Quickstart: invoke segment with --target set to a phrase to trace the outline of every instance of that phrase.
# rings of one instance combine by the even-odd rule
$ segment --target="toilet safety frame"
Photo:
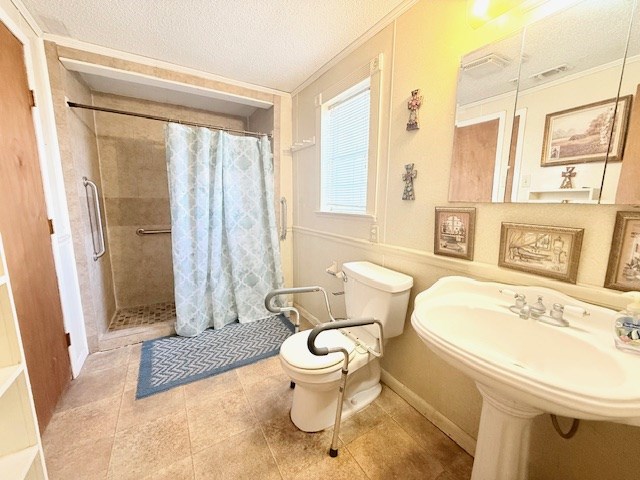
[[[338,454],[338,442],[344,396],[346,389],[349,365],[349,353],[346,349],[339,347],[319,347],[315,345],[316,338],[322,331],[370,325],[377,325],[379,332],[377,351],[370,346],[362,344],[347,332],[343,332],[357,344],[365,347],[369,353],[377,357],[382,357],[384,344],[383,327],[381,321],[374,318],[352,319],[336,319],[332,314],[327,293],[323,287],[316,286],[274,289],[266,295],[264,304],[268,311],[276,314],[289,313],[295,313],[295,333],[299,332],[299,323],[300,315],[298,310],[292,306],[279,307],[272,304],[272,299],[280,295],[299,294],[320,292],[324,295],[325,305],[330,321],[316,326],[310,332],[307,343],[307,347],[312,354],[319,356],[323,356],[333,353],[342,353],[344,357],[342,368],[332,440],[329,455],[335,458]],[[291,386],[296,386],[292,381]],[[344,281],[348,281],[345,276]]]

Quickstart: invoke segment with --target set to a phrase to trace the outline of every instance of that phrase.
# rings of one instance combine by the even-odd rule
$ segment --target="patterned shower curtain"
[[[170,197],[172,233],[172,248],[177,318],[176,331],[181,336],[195,336],[210,327],[220,328],[237,320],[242,323],[258,320],[271,315],[264,307],[264,297],[272,289],[282,287],[283,282],[274,206],[274,193],[273,162],[268,138],[242,137],[223,132],[169,123],[166,128],[166,144]]]

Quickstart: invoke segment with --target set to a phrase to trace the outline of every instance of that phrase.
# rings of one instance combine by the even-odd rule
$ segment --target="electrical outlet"
[[[370,241],[376,243],[378,242],[378,226],[374,224],[373,223],[370,227]]]
[[[531,175],[529,174],[525,175],[524,175],[521,180],[521,184],[520,184],[522,188],[526,188],[530,187],[531,183]]]

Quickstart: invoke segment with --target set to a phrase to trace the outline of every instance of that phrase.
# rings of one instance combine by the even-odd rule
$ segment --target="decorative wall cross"
[[[561,173],[561,175],[563,178],[562,184],[560,185],[560,189],[571,189],[573,188],[572,179],[574,177],[578,174],[574,171],[576,167],[566,167],[566,171]]]
[[[417,177],[417,171],[413,169],[415,163],[405,164],[406,173],[402,174],[402,179],[405,183],[404,191],[402,198],[404,200],[415,200],[415,195],[413,185],[413,179]]]
[[[422,103],[423,98],[420,94],[420,90],[416,89],[411,92],[411,99],[408,101],[409,117],[406,129],[409,130],[415,130],[419,129],[418,111]]]

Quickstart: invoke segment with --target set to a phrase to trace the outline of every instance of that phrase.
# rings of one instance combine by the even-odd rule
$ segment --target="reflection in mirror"
[[[501,201],[504,194],[504,187],[500,185],[499,169],[494,179],[495,166],[509,149],[517,88],[522,35],[518,34],[486,46],[463,57],[460,68],[457,95],[456,123],[449,193],[449,201],[485,202]]]
[[[602,195],[602,203],[614,203],[616,194],[621,168],[632,168],[633,162],[623,162],[627,127],[634,95],[640,79],[640,61],[635,79],[630,75],[634,68],[628,66],[620,101],[616,104],[634,0],[584,0],[526,27],[522,41],[519,35],[488,46],[463,58],[460,74],[449,201],[490,202],[597,203]],[[482,58],[489,58],[493,52],[498,58],[473,78],[464,66]],[[636,23],[634,41],[639,44],[630,49],[640,50],[640,27]],[[636,179],[640,171],[636,167],[632,174]],[[640,143],[636,155],[640,163]],[[521,40],[522,59],[519,63]],[[607,174],[603,179],[606,164]]]
[[[640,102],[639,98],[640,90],[640,3],[636,3],[633,15],[628,47],[620,89],[621,98],[618,104],[618,109],[623,108],[621,104],[625,95],[633,95],[627,133],[627,139],[624,154],[624,160],[620,163],[607,162],[606,170],[603,185],[603,192],[601,203],[631,204],[640,205]]]
[[[628,27],[634,0],[586,0],[526,28],[523,45],[523,61],[521,66],[516,111],[519,116],[522,142],[516,144],[517,159],[514,169],[513,201],[536,202],[598,203],[608,152],[615,165],[610,162],[611,168],[619,170],[624,145],[626,121],[631,101],[627,99],[616,112],[616,101],[628,36]]]

